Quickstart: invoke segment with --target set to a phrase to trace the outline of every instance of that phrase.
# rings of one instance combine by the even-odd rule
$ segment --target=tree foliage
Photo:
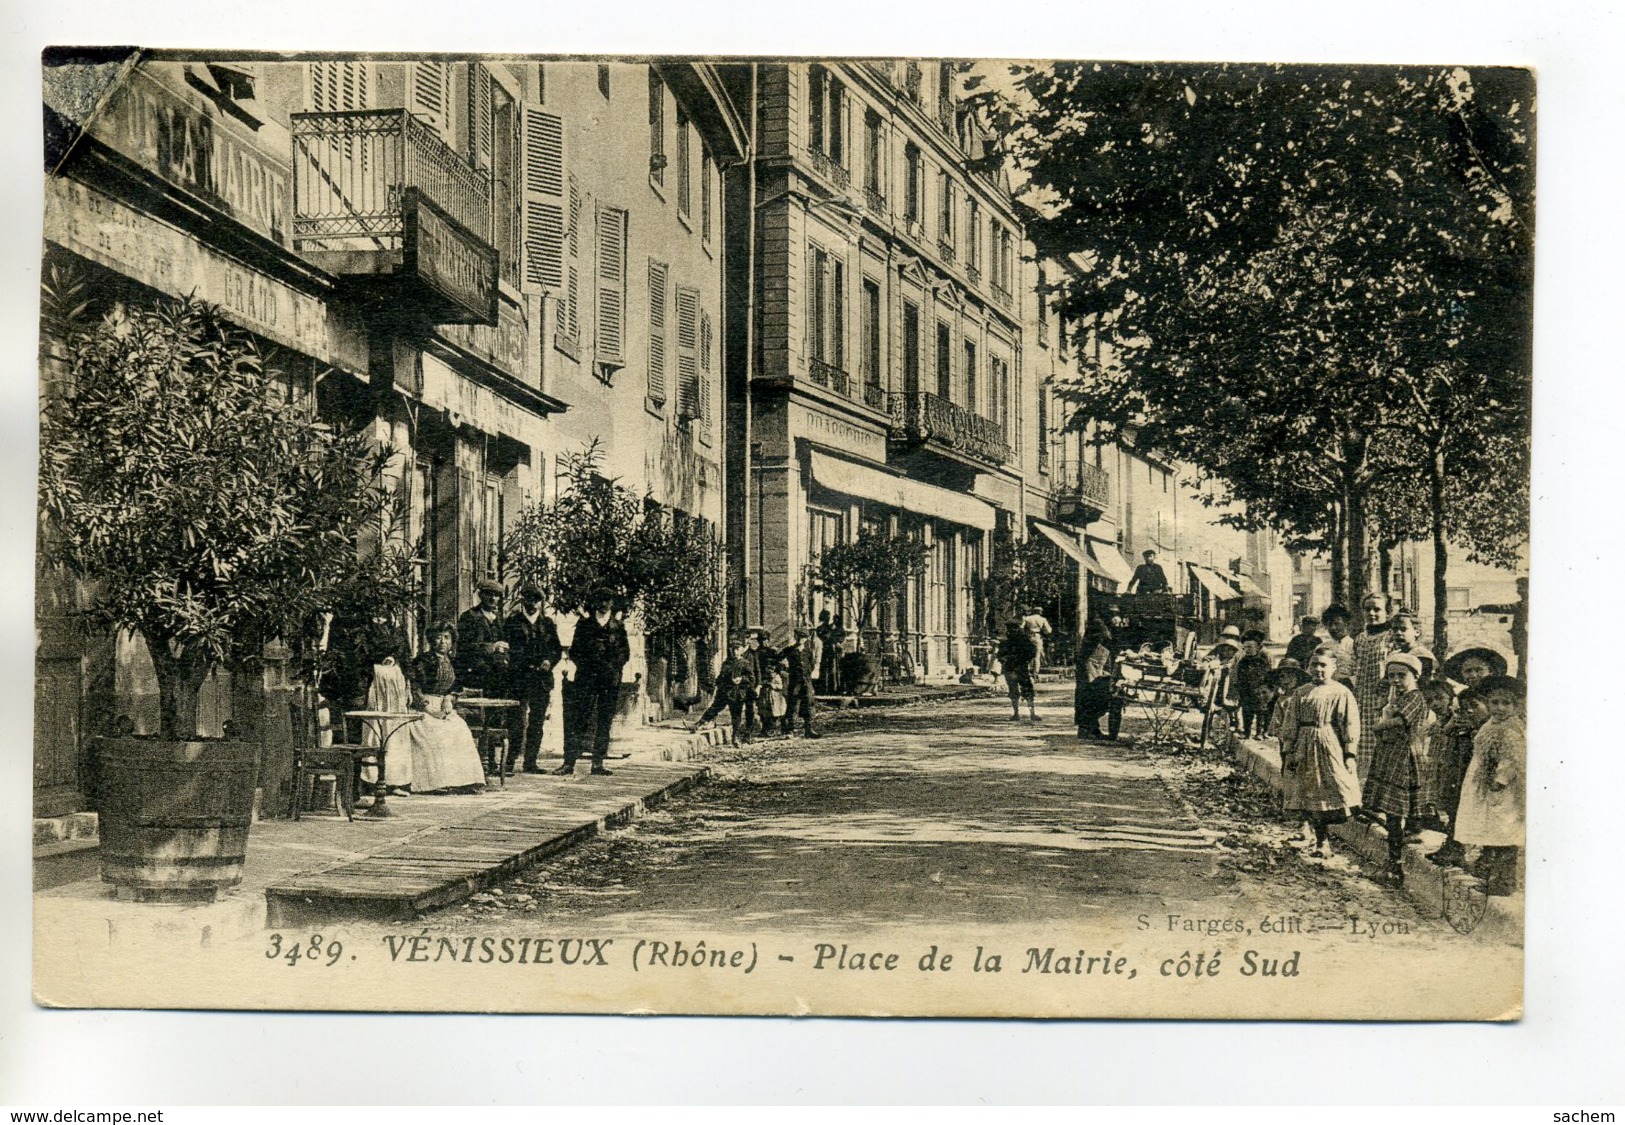
[[[160,688],[162,734],[175,739],[196,736],[196,693],[214,667],[240,668],[259,657],[270,640],[295,637],[305,622],[392,565],[382,546],[393,499],[382,475],[388,451],[370,449],[364,434],[340,432],[285,399],[285,390],[267,370],[255,341],[206,303],[188,301],[114,307],[93,326],[69,331],[65,347],[65,387],[42,406],[40,499],[51,561],[90,584],[96,594],[85,616],[96,628],[140,634],[151,653]],[[61,288],[46,294],[60,330],[80,304],[63,309]],[[365,539],[379,548],[368,554],[357,550]]]
[[[921,539],[904,535],[893,536],[864,530],[852,541],[826,547],[819,556],[813,570],[812,581],[816,589],[836,599],[844,608],[850,606],[857,612],[847,619],[859,625],[869,622],[876,606],[902,595],[908,583],[919,577],[925,569],[929,549]]]
[[[563,456],[565,482],[554,502],[530,506],[520,514],[508,536],[508,559],[519,584],[534,582],[560,610],[583,610],[594,591],[608,590],[623,609],[640,612],[647,634],[668,642],[702,637],[714,627],[722,611],[726,587],[726,566],[720,541],[704,524],[658,508],[649,498],[604,475],[602,444],[595,439],[583,450]]]
[[[1027,606],[1047,604],[1059,598],[1068,584],[1068,564],[1054,544],[1035,537],[1019,543],[1007,538],[995,539],[993,554],[986,575],[977,578],[974,588],[980,604],[979,621],[990,635],[997,635],[999,623],[1019,616]]]
[[[1105,359],[1066,392],[1103,440],[1125,440],[1192,464],[1248,506],[1246,519],[1268,523],[1297,545],[1346,546],[1357,597],[1375,495],[1426,476],[1440,455],[1451,479],[1472,478],[1492,493],[1518,486],[1511,473],[1486,472],[1485,450],[1527,441],[1532,259],[1532,82],[1526,70],[1060,63],[1015,68],[1011,86],[979,95],[1025,182],[1028,231],[1041,254],[1075,266],[1056,294],[1063,319]],[[1458,504],[1434,518],[1468,540],[1486,504]]]

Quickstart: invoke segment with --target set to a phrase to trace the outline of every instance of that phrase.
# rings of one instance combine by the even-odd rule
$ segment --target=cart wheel
[[[1453,878],[1448,875],[1443,879],[1441,914],[1454,929],[1463,934],[1471,934],[1482,921],[1487,912],[1488,898],[1484,882],[1476,878]]]

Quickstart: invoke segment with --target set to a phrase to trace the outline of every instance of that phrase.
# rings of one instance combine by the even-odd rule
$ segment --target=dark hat
[[[1263,631],[1254,629],[1246,632],[1242,635],[1242,641],[1255,641],[1261,644],[1266,641],[1266,635]]]
[[[585,603],[588,608],[595,608],[601,605],[614,603],[614,592],[605,586],[590,590]]]
[[[448,621],[442,620],[434,623],[429,627],[426,633],[426,637],[431,639],[441,634],[447,634],[452,635],[455,639],[456,631],[454,624]]]
[[[544,597],[543,591],[534,583],[527,583],[519,590],[518,595],[521,601],[541,601]]]
[[[1271,681],[1279,682],[1286,679],[1295,679],[1300,683],[1308,680],[1308,674],[1296,659],[1288,657],[1282,659],[1270,672]]]
[[[1308,615],[1301,618],[1300,625],[1318,626],[1320,623],[1320,619],[1312,615]]]
[[[1509,663],[1506,656],[1495,649],[1484,646],[1475,646],[1460,650],[1452,655],[1441,664],[1440,671],[1451,679],[1465,684],[1462,668],[1466,661],[1471,658],[1481,659],[1488,665],[1492,676],[1506,676],[1509,667]]]
[[[479,594],[494,593],[500,595],[505,594],[505,588],[502,583],[490,580],[483,580],[478,583],[477,590]]]
[[[1322,622],[1336,619],[1349,620],[1351,616],[1347,608],[1338,603],[1330,603],[1322,613]]]
[[[1476,695],[1481,698],[1486,698],[1490,695],[1499,692],[1511,693],[1515,698],[1521,701],[1525,696],[1525,686],[1523,681],[1504,675],[1491,675],[1480,682],[1476,689]]]

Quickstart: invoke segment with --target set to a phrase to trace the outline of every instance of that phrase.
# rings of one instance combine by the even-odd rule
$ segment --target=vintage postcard
[[[1517,68],[889,58],[752,59],[190,53],[62,46],[45,52],[34,803],[34,991],[43,1006],[417,1011],[1512,1021],[1522,1014],[1535,87]]]

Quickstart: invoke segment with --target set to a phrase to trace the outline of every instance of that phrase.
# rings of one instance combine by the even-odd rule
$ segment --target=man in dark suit
[[[463,687],[478,689],[482,692],[507,690],[509,653],[501,613],[504,588],[500,583],[487,580],[478,584],[479,603],[462,614],[457,621],[456,651],[454,661],[459,680]]]
[[[814,704],[812,681],[814,670],[808,629],[796,628],[790,644],[778,654],[785,668],[787,708],[782,721],[782,733],[791,734],[798,714],[802,722],[805,737],[815,739],[821,737],[813,728],[812,719]]]
[[[1155,551],[1145,550],[1143,554],[1143,562],[1135,570],[1124,593],[1167,593],[1170,589],[1169,581],[1163,569],[1156,561]]]
[[[543,593],[534,585],[526,585],[520,592],[521,609],[508,618],[505,631],[512,674],[512,697],[524,705],[514,711],[511,733],[515,747],[523,746],[523,771],[529,773],[543,772],[537,763],[544,724],[549,708],[554,679],[554,669],[563,651],[553,619],[543,609]]]
[[[604,766],[610,739],[610,729],[618,705],[622,672],[631,654],[624,624],[613,614],[613,597],[608,591],[598,591],[588,599],[588,613],[578,621],[568,652],[570,663],[563,688],[564,720],[564,764],[553,772],[564,777],[573,774],[577,759],[587,752],[592,760],[591,774],[607,775],[613,772]]]

